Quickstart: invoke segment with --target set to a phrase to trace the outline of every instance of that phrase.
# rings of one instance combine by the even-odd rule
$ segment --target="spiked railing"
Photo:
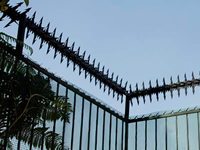
[[[100,88],[102,88],[102,84],[104,84],[104,91],[105,93],[107,86],[108,88],[108,96],[113,90],[113,98],[115,95],[116,92],[117,94],[117,98],[118,100],[120,95],[122,99],[123,102],[123,95],[125,95],[129,92],[126,91],[127,83],[127,81],[123,87],[122,82],[122,78],[118,84],[118,75],[114,81],[114,73],[110,76],[109,72],[109,68],[105,74],[104,71],[105,67],[103,66],[102,70],[100,70],[100,62],[96,67],[95,62],[95,58],[91,64],[90,59],[90,54],[86,60],[84,51],[82,55],[78,54],[80,53],[80,46],[75,52],[74,50],[75,42],[71,45],[73,46],[68,46],[69,37],[63,44],[62,39],[62,32],[59,37],[55,37],[56,31],[56,27],[52,33],[49,30],[50,22],[45,29],[42,25],[43,18],[42,17],[38,25],[34,20],[35,19],[36,11],[33,15],[32,18],[27,18],[26,13],[31,9],[29,8],[27,9],[22,13],[16,10],[23,3],[19,3],[17,6],[13,7],[9,6],[9,9],[6,11],[4,13],[0,20],[2,20],[4,17],[9,16],[11,20],[5,27],[7,27],[12,23],[19,20],[24,16],[26,17],[26,24],[27,30],[26,38],[28,38],[30,32],[34,33],[33,41],[33,45],[35,42],[37,37],[41,39],[40,50],[43,46],[44,41],[48,44],[47,53],[48,54],[50,50],[50,48],[54,48],[55,49],[54,58],[56,58],[58,51],[61,55],[61,58],[60,63],[62,63],[65,56],[67,59],[67,68],[69,65],[71,60],[72,63],[73,61],[73,70],[74,72],[77,66],[79,67],[79,75],[81,74],[83,69],[85,72],[85,78],[87,78],[89,73],[90,77],[90,82],[92,82],[92,79],[95,78],[95,85],[97,85],[98,80]]]
[[[65,57],[67,60],[67,68],[70,64],[70,62],[73,62],[73,71],[75,71],[78,65],[79,69],[79,76],[84,71],[85,78],[90,77],[90,83],[94,78],[96,86],[98,82],[101,89],[103,83],[103,91],[105,92],[108,87],[108,96],[113,90],[113,98],[117,93],[117,98],[118,100],[120,95],[123,102],[123,95],[128,96],[132,104],[132,100],[136,98],[138,106],[140,103],[139,98],[142,97],[145,104],[146,100],[145,97],[149,95],[150,102],[152,102],[152,95],[156,95],[157,100],[159,100],[159,95],[161,92],[166,100],[166,92],[171,92],[171,98],[173,98],[173,93],[175,90],[178,91],[178,96],[180,96],[180,89],[185,88],[185,93],[187,96],[187,88],[192,87],[193,94],[196,86],[200,85],[200,79],[195,79],[192,72],[192,80],[187,80],[186,74],[184,81],[180,82],[179,75],[177,78],[177,82],[173,84],[172,78],[170,78],[171,83],[166,85],[165,78],[163,80],[163,84],[159,86],[158,80],[156,80],[156,85],[157,86],[153,87],[150,80],[149,84],[149,88],[145,88],[144,82],[142,85],[142,89],[138,89],[138,84],[136,84],[136,89],[132,91],[131,84],[127,91],[127,87],[128,81],[124,85],[122,84],[123,78],[118,83],[118,75],[114,80],[114,73],[109,74],[109,68],[105,73],[105,67],[104,65],[100,71],[100,62],[95,66],[95,58],[91,64],[90,59],[90,55],[85,59],[86,52],[85,51],[80,55],[80,46],[76,51],[74,50],[75,42],[70,46],[68,46],[69,37],[65,42],[62,42],[62,32],[59,37],[56,37],[56,27],[51,34],[51,32],[49,32],[50,22],[46,27],[42,27],[43,17],[40,19],[39,23],[35,23],[35,19],[36,11],[31,18],[27,17],[26,18],[26,14],[31,8],[26,9],[23,13],[20,12],[16,9],[22,5],[22,3],[20,3],[13,7],[9,6],[9,9],[3,13],[3,15],[0,19],[1,20],[6,16],[10,17],[11,21],[4,27],[8,27],[12,23],[18,21],[23,17],[25,17],[27,32],[26,37],[27,39],[31,31],[34,35],[33,40],[33,45],[38,37],[41,41],[39,48],[42,49],[44,41],[48,46],[47,51],[47,55],[53,47],[55,51],[54,58],[56,58],[57,54],[60,53],[61,57],[60,63],[62,63]]]

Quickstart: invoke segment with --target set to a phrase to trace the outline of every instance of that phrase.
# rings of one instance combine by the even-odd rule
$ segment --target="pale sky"
[[[147,88],[150,79],[154,85],[157,78],[161,86],[164,76],[168,84],[171,76],[176,83],[178,73],[183,81],[185,72],[189,80],[193,70],[196,77],[199,78],[200,50],[200,0],[194,0],[190,1],[186,0],[178,0],[174,1],[170,0],[143,0],[139,1],[133,0],[122,1],[116,0],[103,0],[99,1],[95,0],[90,0],[78,1],[74,0],[56,1],[46,0],[38,1],[30,0],[30,6],[32,9],[29,14],[30,18],[35,10],[37,12],[35,20],[39,22],[40,18],[44,16],[43,26],[46,26],[51,21],[50,30],[51,32],[56,26],[57,30],[56,35],[59,36],[63,31],[63,43],[68,36],[70,46],[75,40],[75,49],[81,47],[81,54],[86,50],[86,58],[91,53],[91,63],[96,57],[96,63],[101,62],[101,69],[105,64],[105,68],[110,70],[110,76],[113,71],[115,74],[114,78],[119,74],[119,79],[123,78],[124,84],[126,80],[134,89],[136,82],[141,89],[143,80]],[[78,76],[78,69],[73,73],[71,64],[69,68],[66,68],[66,61],[59,65],[60,59],[59,55],[56,60],[52,60],[53,52],[46,56],[46,46],[38,52],[40,41],[38,39],[35,45],[31,45],[32,39],[31,37],[24,42],[33,47],[34,51],[32,58],[44,67],[59,76],[82,88],[123,113],[125,105],[117,102],[117,98],[112,99],[112,94],[108,98],[107,93],[103,93],[103,89],[99,90],[99,86],[94,87],[94,82],[90,83],[89,79],[85,80],[84,75]],[[134,105],[131,109],[131,115],[147,113],[163,110],[175,109],[195,106],[200,104],[200,88],[197,86],[195,96],[192,95],[191,89],[188,89],[188,95],[186,98],[183,90],[179,99],[176,92],[174,92],[174,98],[170,99],[170,93],[167,94],[167,99],[165,102],[161,94],[159,103],[153,96],[153,103],[144,105],[141,98],[141,105],[137,106],[134,98]],[[17,36],[13,28],[2,29],[6,23],[0,23],[0,30]]]

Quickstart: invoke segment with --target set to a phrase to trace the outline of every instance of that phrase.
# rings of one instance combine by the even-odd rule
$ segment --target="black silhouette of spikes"
[[[113,89],[113,99],[115,96],[115,91]]]
[[[23,13],[20,14],[23,15],[24,15],[31,10],[31,8],[27,8]]]
[[[85,71],[85,79],[86,79],[88,75],[87,71]]]
[[[26,40],[28,38],[30,34],[28,33],[30,33],[30,29],[28,27],[26,34]]]
[[[156,92],[156,98],[158,102],[159,100],[159,95],[158,94],[160,93]],[[158,88],[159,87],[158,78],[156,81],[156,88]]]
[[[100,61],[97,66],[97,70],[99,71],[100,65]]]
[[[36,33],[34,33],[33,42],[32,43],[33,45],[36,41],[36,37],[37,37]]]
[[[116,84],[118,81],[118,75],[116,78]]]
[[[50,25],[50,22],[49,22],[46,27],[45,30],[47,33],[48,33]]]
[[[36,10],[32,16],[31,21],[34,22],[36,14]]]
[[[0,21],[3,21],[3,18],[7,17],[6,16],[6,14],[4,12],[0,19]]]
[[[75,61],[73,64],[73,71],[75,71],[76,67]]]
[[[67,48],[68,47],[68,43],[69,39],[68,37],[67,40],[65,42],[65,47]]]
[[[95,58],[93,61],[93,67],[95,67]]]
[[[79,75],[81,75],[82,71],[82,69],[79,65]]]
[[[12,24],[14,21],[15,23],[15,20],[11,19],[9,23],[8,23],[3,27],[5,28],[9,27],[11,23]]]
[[[83,60],[84,60],[86,52],[87,51],[84,51],[82,56]]]
[[[100,79],[99,86],[101,90],[102,87],[102,83]]]
[[[111,76],[111,80],[113,81],[114,73],[114,71]]]
[[[56,31],[56,27],[52,33],[52,36],[55,38]]]
[[[70,61],[68,57],[67,59],[67,67],[69,67],[70,63]]]
[[[62,38],[63,33],[61,33],[59,37],[59,40],[58,40],[61,44]]]
[[[117,102],[119,99],[119,94],[117,94]]]
[[[57,50],[55,48],[54,56],[54,60],[56,58],[57,54]]]
[[[127,80],[124,87],[126,89],[128,82]]]
[[[90,60],[90,56],[89,54],[87,61],[89,64]]]
[[[130,83],[129,88],[130,94],[132,91],[132,87]]]
[[[43,45],[44,40],[42,38],[41,41],[39,49],[40,49],[44,46]]]
[[[109,75],[109,68],[106,73],[107,78]]]
[[[95,87],[97,84],[97,78],[95,76]]]
[[[180,88],[177,88],[178,93],[178,97],[180,97]],[[178,74],[177,79],[178,83],[180,83],[180,79]]]
[[[11,8],[15,10],[20,7],[23,3],[24,2],[21,2],[17,3],[17,5]]]
[[[79,57],[80,50],[80,47],[78,47],[77,52],[76,52]]]
[[[136,83],[136,93],[138,93],[138,83]],[[137,95],[136,100],[137,98],[137,103],[139,106],[139,97]],[[145,101],[144,102],[145,104]]]
[[[43,17],[42,17],[39,22],[39,27],[41,28],[42,27]]]
[[[123,77],[120,81],[120,87],[122,85]]]
[[[92,82],[93,77],[90,73],[90,82]]]
[[[143,81],[142,86],[144,91],[145,89],[145,85]],[[145,95],[143,95],[143,96],[144,105],[146,100],[145,99]]]
[[[187,97],[187,86],[185,86],[185,94]],[[187,78],[186,74],[184,74],[185,82],[187,82]]]
[[[50,51],[50,49],[51,45],[49,44],[48,43],[47,53],[46,53],[47,55]]]
[[[105,66],[103,66],[102,70],[102,74],[104,74],[104,72]]]
[[[61,53],[61,58],[60,63],[64,62],[63,61],[63,53]]]
[[[107,91],[106,90],[106,84],[104,84],[104,88],[103,92]]]
[[[164,89],[163,94],[165,101],[166,99],[166,91]],[[163,87],[167,86],[166,85],[165,78],[163,78]]]
[[[121,95],[121,103],[123,103],[123,95]]]
[[[71,51],[74,51],[75,42],[74,41],[71,47]]]
[[[192,89],[193,95],[195,92],[195,87],[193,83],[192,85]],[[196,79],[194,77],[194,73],[192,71],[192,80]]]
[[[170,90],[171,98],[173,98],[173,89],[171,88]],[[170,79],[170,84],[173,85],[173,80],[171,76]]]
[[[151,93],[149,94],[150,102],[152,102],[152,98]],[[152,89],[151,80],[149,82],[149,88]]]
[[[110,95],[111,91],[109,86],[108,89],[108,95]]]

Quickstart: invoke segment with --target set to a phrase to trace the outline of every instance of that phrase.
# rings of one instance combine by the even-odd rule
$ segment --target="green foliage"
[[[5,11],[9,8],[8,7],[7,5],[10,0],[0,0],[0,11]],[[29,4],[29,0],[24,0],[24,1],[27,7]]]
[[[20,61],[16,64],[15,62],[16,59],[7,52],[0,47],[0,66],[1,70],[0,75],[0,143],[5,141],[6,132],[9,136],[7,140],[7,145],[12,147],[9,143],[10,139],[14,138],[18,139],[19,134],[21,134],[21,140],[26,143],[30,144],[31,139],[31,135],[33,135],[33,147],[41,147],[42,139],[43,137],[45,142],[45,146],[48,150],[52,145],[52,138],[55,137],[53,147],[56,149],[60,149],[62,144],[61,136],[45,127],[42,126],[45,119],[47,122],[51,122],[55,120],[61,120],[65,119],[68,123],[71,111],[71,105],[68,101],[66,104],[66,97],[60,96],[55,96],[55,92],[53,92],[50,84],[49,83],[48,79],[36,73],[36,71],[31,67],[26,65]],[[16,65],[16,71],[14,70],[15,66]],[[3,63],[2,60],[6,60]]]

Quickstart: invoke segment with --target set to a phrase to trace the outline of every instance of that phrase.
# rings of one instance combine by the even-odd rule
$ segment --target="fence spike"
[[[118,81],[118,75],[116,78],[116,84]]]
[[[43,47],[43,43],[44,41],[42,37],[39,49],[41,49]]]
[[[159,95],[158,94],[160,93],[156,92],[156,98],[158,102],[159,100]],[[156,79],[156,86],[158,89],[159,86],[158,79]]]
[[[120,87],[122,85],[123,77],[120,81]]]
[[[171,98],[173,98],[173,89],[171,87],[170,90]],[[173,80],[171,75],[170,80],[170,84],[173,85]]]
[[[124,87],[126,89],[128,82],[127,80]]]
[[[90,82],[92,82],[93,77],[90,73]]]
[[[75,71],[76,67],[75,61],[73,64],[73,71]]]
[[[104,74],[104,70],[105,66],[103,66],[102,70],[102,74]]]
[[[5,25],[4,28],[6,28],[10,26],[10,24],[11,24],[16,21],[12,19],[13,20],[9,20],[11,21]]]
[[[97,78],[95,76],[95,87],[97,84]]]
[[[49,22],[46,27],[45,29],[47,30],[44,30],[48,33],[50,25],[50,22]]]
[[[57,50],[55,48],[54,56],[54,60],[56,58],[57,54]]]
[[[138,84],[137,82],[135,88],[136,86],[136,93],[138,93]],[[139,97],[137,95],[136,100],[137,98],[137,103],[139,106]],[[145,101],[144,102],[145,104]]]
[[[99,71],[100,65],[100,61],[97,66],[97,70]]]
[[[62,38],[63,33],[61,33],[59,37],[59,40],[58,40],[61,44]]]
[[[132,87],[130,83],[129,88],[130,94],[132,91]]]
[[[36,15],[36,10],[32,16],[31,20],[33,23]]]
[[[36,36],[37,36],[35,32],[34,34],[32,45],[33,44],[36,42]]]
[[[185,72],[184,77],[186,83],[187,81],[187,77]]]
[[[163,90],[163,94],[165,101],[166,99],[166,92],[167,91]],[[166,85],[165,78],[163,78],[163,87],[167,86]]]
[[[87,75],[87,71],[85,71],[85,78],[86,80],[88,73]]]
[[[110,87],[108,87],[108,95],[110,95],[111,91],[110,92]]]
[[[180,97],[180,88],[177,88],[178,93],[178,97]],[[178,83],[179,85],[180,81],[179,75],[177,77]]]
[[[109,70],[108,68],[106,75],[109,76]]]
[[[57,28],[55,28],[52,34],[52,35],[55,39],[56,29]]]
[[[39,22],[39,27],[42,27],[43,17],[42,17]]]
[[[107,91],[106,90],[106,85],[104,83],[104,88],[103,92]]]
[[[99,85],[100,90],[102,87],[102,83],[100,79],[99,82],[100,80]]]
[[[31,10],[31,8],[27,8],[23,13],[20,14],[23,15],[24,15]]]
[[[18,3],[17,4],[17,5],[12,8],[15,10],[20,7],[23,3],[24,2],[20,2]]]
[[[80,45],[77,50],[77,54],[79,57],[80,49]]]
[[[195,92],[195,87],[193,83],[192,85],[192,89],[193,95]],[[193,71],[192,74],[192,80],[195,80]]]
[[[75,43],[74,41],[71,47],[71,50],[73,53],[74,49]]]
[[[95,65],[95,58],[93,61],[93,68]]]
[[[61,58],[60,63],[64,62],[63,61],[63,53],[61,53]]]
[[[111,75],[111,79],[113,82],[114,73],[114,71]]]
[[[113,99],[115,96],[115,91],[113,89]]]
[[[48,43],[47,53],[45,54],[48,54],[50,50],[51,45],[49,44]]]
[[[81,75],[82,71],[80,65],[79,68],[79,75]]]
[[[123,103],[123,95],[121,95],[121,103]]]
[[[149,82],[149,89],[152,89],[151,80]],[[149,94],[150,102],[152,102],[152,97],[151,93]]]
[[[68,57],[67,59],[67,67],[69,67],[70,63],[70,61]]]
[[[119,94],[117,94],[117,102],[119,99]]]
[[[65,42],[65,47],[68,48],[68,45],[69,37],[68,37]]]

